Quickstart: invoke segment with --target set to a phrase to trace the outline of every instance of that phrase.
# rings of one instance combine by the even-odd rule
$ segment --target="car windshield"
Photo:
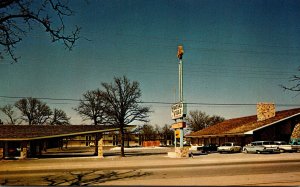
[[[232,146],[232,144],[230,143],[226,143],[221,146]]]

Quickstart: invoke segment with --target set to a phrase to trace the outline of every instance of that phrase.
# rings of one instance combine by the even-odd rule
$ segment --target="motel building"
[[[37,157],[41,157],[43,154],[47,153],[47,149],[58,148],[63,152],[70,148],[75,147],[84,150],[90,150],[94,149],[94,156],[103,157],[103,148],[107,148],[107,149],[121,145],[119,129],[111,126],[103,125],[28,125],[0,125],[0,160],[3,159],[15,158],[22,159]],[[136,125],[131,125],[125,128],[124,141],[124,147],[161,146],[172,146],[174,141],[174,136],[172,133],[158,139],[149,139],[146,134],[132,133]],[[89,149],[85,149],[86,147],[90,147]]]
[[[91,146],[95,148],[94,154],[101,158],[103,155],[103,147],[105,143],[113,146],[114,136],[110,136],[111,132],[119,131],[119,129],[111,126],[99,125],[0,125],[0,160],[2,159],[14,157],[21,159],[25,159],[29,157],[38,157],[44,153],[50,148],[58,148],[79,146]],[[125,129],[129,131],[132,127],[130,126]],[[109,138],[105,141],[104,140],[105,136]]]
[[[300,108],[279,111],[275,111],[275,104],[271,103],[257,103],[257,114],[255,115],[231,119],[226,120],[222,122],[199,131],[193,132],[185,136],[191,143],[193,145],[205,145],[210,143],[215,144],[221,145],[226,142],[234,142],[241,146],[248,144],[254,141],[264,141],[268,140],[273,141],[284,141],[288,142],[293,139],[300,140]]]

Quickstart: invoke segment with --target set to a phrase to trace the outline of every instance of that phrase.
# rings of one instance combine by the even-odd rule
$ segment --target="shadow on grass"
[[[93,153],[79,153],[73,152],[75,153],[56,153],[46,154],[35,156],[36,157],[41,159],[46,158],[61,158],[78,157],[92,157],[97,156]],[[156,155],[160,155],[167,154],[167,152],[147,152],[135,151],[131,151],[129,152],[125,152],[125,156],[127,157],[138,156],[145,156]],[[103,156],[105,157],[114,156],[121,156],[121,153],[118,151],[114,152],[104,152]]]
[[[88,171],[68,172],[62,175],[47,176],[43,177],[42,176],[43,183],[46,183],[46,185],[51,186],[63,185],[78,186],[84,186],[101,184],[110,181],[122,180],[125,179],[142,177],[151,175],[151,173],[149,172],[143,172],[134,170],[126,171],[120,172],[122,171],[99,171],[91,170],[93,171]]]
[[[143,156],[158,155],[167,154],[167,152],[158,152],[154,153],[156,152],[149,153],[145,152],[141,152],[135,151],[137,152],[125,152],[125,156],[127,157],[136,156]],[[122,154],[119,152],[115,152],[113,153],[104,153],[104,157],[107,156],[119,156]]]
[[[63,158],[78,157],[93,157],[96,155],[92,154],[70,154],[64,153],[66,154],[48,154],[36,156],[34,156],[40,159],[51,158]]]

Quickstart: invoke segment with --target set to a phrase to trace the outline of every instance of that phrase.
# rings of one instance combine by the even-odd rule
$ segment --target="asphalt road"
[[[300,186],[300,153],[268,154],[245,154],[241,153],[235,154],[215,154],[203,155],[192,158],[179,159],[169,158],[165,154],[157,155],[153,155],[131,156],[123,158],[112,156],[101,159],[94,157],[56,158],[33,159],[27,160],[10,160],[1,161],[0,172],[0,185],[100,185],[172,185],[176,186],[189,185],[242,185],[253,186],[257,185],[268,186]]]

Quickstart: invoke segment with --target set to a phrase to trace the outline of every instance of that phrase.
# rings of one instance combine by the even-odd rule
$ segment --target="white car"
[[[280,152],[297,152],[297,149],[294,149],[293,146],[284,141],[274,141],[274,145],[277,145],[279,148]]]
[[[225,143],[221,145],[221,146],[217,148],[217,151],[220,153],[229,152],[227,153],[241,152],[242,149],[241,146],[237,145],[233,142],[225,142]]]
[[[257,154],[264,153],[279,153],[280,151],[278,145],[273,145],[275,144],[271,141],[255,141],[243,147],[243,152],[248,153],[259,153]]]

